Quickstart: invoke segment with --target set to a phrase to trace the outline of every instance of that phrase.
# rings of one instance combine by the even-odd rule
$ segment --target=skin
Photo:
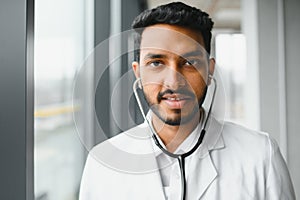
[[[140,48],[140,58],[139,62],[133,62],[132,65],[136,78],[141,78],[142,86],[146,99],[154,114],[152,118],[152,123],[155,130],[170,152],[174,152],[177,148],[196,127],[198,125],[201,115],[201,106],[205,96],[207,86],[210,82],[207,74],[213,74],[215,63],[214,59],[207,59],[207,55],[204,49],[204,42],[201,33],[190,29],[172,25],[164,24],[157,24],[148,27],[143,30]]]

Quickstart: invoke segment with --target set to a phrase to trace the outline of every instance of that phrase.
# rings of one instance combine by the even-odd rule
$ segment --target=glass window
[[[35,78],[35,147],[34,163],[35,189],[35,199],[46,200],[73,200],[78,199],[78,193],[81,176],[85,159],[85,154],[83,146],[80,142],[73,119],[73,112],[76,112],[73,107],[72,102],[72,93],[74,78],[87,53],[87,33],[91,32],[88,28],[86,21],[93,12],[87,12],[87,1],[81,0],[68,0],[64,1],[54,0],[44,0],[42,1],[35,1],[35,52],[34,56],[35,68],[34,74]]]
[[[226,111],[225,119],[227,120],[236,122],[242,124],[246,124],[245,111],[245,98],[244,91],[245,93],[246,70],[246,44],[244,35],[242,34],[221,33],[221,34],[216,35],[215,42],[215,52],[216,62],[219,67],[221,71],[223,84],[225,89],[226,95]]]

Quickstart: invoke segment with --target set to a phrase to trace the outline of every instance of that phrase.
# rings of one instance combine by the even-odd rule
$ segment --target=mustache
[[[184,89],[173,90],[171,89],[167,89],[167,90],[160,92],[159,92],[157,96],[158,102],[160,102],[164,95],[169,94],[177,94],[191,97],[192,98],[196,97],[194,96],[196,95],[192,92],[188,90]]]

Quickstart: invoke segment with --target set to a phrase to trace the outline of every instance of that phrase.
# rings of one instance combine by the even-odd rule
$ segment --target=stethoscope
[[[204,124],[197,142],[188,152],[181,154],[175,154],[170,152],[163,147],[159,141],[156,134],[147,117],[142,106],[139,96],[137,92],[138,89],[142,89],[141,79],[139,78],[134,82],[133,87],[134,94],[136,98],[138,105],[144,119],[147,123],[150,128],[151,134],[152,132],[152,137],[156,145],[160,148],[162,152],[169,156],[178,160],[181,174],[181,184],[182,188],[181,199],[185,200],[186,196],[186,187],[185,166],[185,158],[189,156],[193,153],[194,153],[196,149],[200,146],[202,142],[206,132],[206,128],[211,112],[215,98],[217,87],[217,82],[215,78],[209,74],[209,78],[214,81],[214,90],[212,96],[211,104],[210,104],[207,116],[204,122]]]

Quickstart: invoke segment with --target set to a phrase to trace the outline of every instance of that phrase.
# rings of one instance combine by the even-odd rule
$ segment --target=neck
[[[197,126],[199,123],[201,116],[201,112],[197,113],[193,119],[186,123],[178,126],[174,126],[166,124],[154,114],[153,113],[152,119],[152,123],[155,130],[158,135],[162,141],[165,145],[168,151],[173,152],[177,149],[180,144],[188,137]]]

